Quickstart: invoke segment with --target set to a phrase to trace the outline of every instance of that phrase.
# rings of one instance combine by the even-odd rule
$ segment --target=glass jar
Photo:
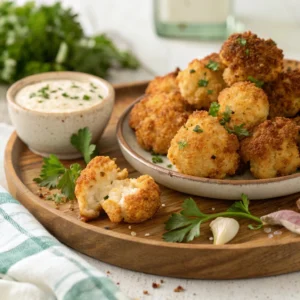
[[[233,32],[242,31],[243,29],[241,24],[235,21],[233,14],[232,0],[154,0],[154,16],[156,31],[159,36],[178,37],[208,39],[224,39]]]

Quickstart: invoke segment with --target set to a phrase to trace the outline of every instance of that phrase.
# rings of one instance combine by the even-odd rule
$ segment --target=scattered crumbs
[[[264,228],[264,232],[267,233],[267,234],[272,232],[272,229],[268,227],[266,228]]]
[[[153,288],[156,289],[160,287],[160,284],[159,283],[153,282],[152,285]]]
[[[148,291],[146,290],[144,290],[143,293],[145,295],[150,295]]]
[[[115,283],[118,285],[120,285],[120,282]]]
[[[268,236],[268,238],[271,238],[269,239],[273,238],[273,234],[271,233],[269,233]]]
[[[214,211],[215,211],[215,207],[212,207],[211,210]]]
[[[164,282],[163,278],[162,280],[161,278],[160,283],[163,284]]]
[[[129,229],[133,228],[129,225],[128,228]]]
[[[209,240],[212,241],[213,241],[213,237],[209,237]]]
[[[178,286],[174,289],[174,292],[178,292],[176,293],[181,292],[185,291],[185,289],[181,286],[180,285]]]
[[[150,236],[150,233],[145,233],[146,238],[147,237]]]
[[[165,207],[166,205],[164,203],[160,206]]]
[[[131,236],[136,236],[137,235],[136,232],[132,231],[131,232]]]
[[[282,231],[278,230],[273,233],[275,235],[281,235],[282,233]]]
[[[109,271],[107,271],[106,274],[111,274],[111,272]]]
[[[110,227],[108,226],[104,226],[104,229],[109,230],[110,230]]]

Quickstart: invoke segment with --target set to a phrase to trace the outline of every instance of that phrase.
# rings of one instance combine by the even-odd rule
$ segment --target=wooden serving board
[[[102,261],[124,268],[147,273],[167,276],[189,278],[214,279],[247,278],[280,274],[300,270],[300,237],[279,227],[273,227],[272,231],[278,230],[282,231],[282,235],[275,235],[271,239],[263,230],[252,231],[247,228],[248,220],[240,220],[241,228],[238,234],[229,245],[217,246],[213,245],[209,239],[212,235],[207,224],[201,225],[201,236],[191,243],[185,244],[168,243],[163,241],[164,225],[171,213],[180,211],[183,200],[189,196],[161,186],[163,206],[153,218],[141,224],[131,225],[131,229],[124,223],[113,225],[104,214],[98,219],[86,224],[78,219],[79,214],[77,204],[72,211],[69,204],[63,204],[57,210],[53,202],[40,199],[37,195],[38,186],[33,182],[33,178],[38,177],[42,163],[42,158],[32,153],[14,132],[7,146],[5,156],[5,169],[10,192],[55,236],[63,243],[83,253]],[[100,154],[117,158],[118,165],[122,168],[128,168],[130,177],[140,176],[124,159],[119,149],[115,135],[116,125],[120,116],[127,106],[145,91],[146,82],[123,86],[116,86],[116,102],[113,114],[108,127],[100,141]],[[299,197],[300,193],[286,197],[269,200],[254,201],[249,205],[253,214],[260,216],[281,209],[290,209],[297,210],[295,202]],[[217,212],[226,210],[230,204],[226,201],[194,197],[202,211],[208,213]],[[137,236],[130,235],[133,230]],[[69,161],[65,164],[74,163]]]

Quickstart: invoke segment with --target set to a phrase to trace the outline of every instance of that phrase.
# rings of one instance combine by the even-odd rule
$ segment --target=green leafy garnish
[[[203,132],[203,128],[202,130],[199,125],[196,125],[193,129],[194,132],[198,133],[202,133]]]
[[[66,93],[62,93],[62,96],[66,98],[67,98],[71,97]]]
[[[96,146],[97,145],[91,144],[92,136],[90,130],[86,127],[82,129],[79,129],[78,133],[72,135],[70,140],[72,145],[82,154],[85,162],[87,164],[89,163],[91,159],[97,155],[97,151]]]
[[[84,95],[83,98],[83,100],[87,100],[86,101],[90,100],[90,96],[88,95]]]
[[[204,66],[207,68],[212,70],[213,71],[217,71],[219,68],[219,63],[214,61],[210,60],[208,64]]]
[[[212,102],[209,109],[209,115],[212,115],[210,116],[216,117],[218,114],[218,112],[220,108],[220,104],[216,102]]]
[[[264,82],[256,79],[254,77],[250,76],[249,75],[247,79],[252,82],[258,87],[261,88],[264,84]]]
[[[103,96],[99,95],[97,96],[101,99],[103,99]]]
[[[204,79],[202,79],[198,81],[198,86],[201,87],[206,87],[208,85],[208,81]]]
[[[183,140],[178,142],[179,148],[180,150],[181,148],[181,150],[185,148],[188,144],[186,141]]]
[[[189,69],[191,70],[189,71],[191,74],[197,72],[193,69]]]
[[[222,117],[223,116],[221,120],[220,119],[220,124],[223,125],[224,125],[229,122],[230,122],[232,111],[229,106],[226,106],[225,110],[226,111],[222,113]]]
[[[200,211],[195,201],[191,197],[185,200],[182,206],[183,210],[178,213],[173,213],[166,223],[165,228],[168,231],[163,235],[163,239],[168,242],[187,242],[191,241],[195,238],[200,236],[200,227],[202,223],[207,222],[214,219],[218,217],[244,218],[252,220],[258,223],[258,226],[249,226],[250,229],[257,229],[262,228],[263,224],[259,217],[253,216],[249,210],[249,202],[248,197],[244,194],[241,195],[242,200],[234,203],[227,211],[218,213],[210,214],[206,214]]]
[[[208,95],[213,94],[213,90],[207,90],[207,93]]]
[[[247,40],[243,38],[240,37],[237,39],[240,45],[245,46],[247,44]]]
[[[248,57],[249,55],[249,51],[250,53],[249,49],[246,49],[245,52]]]
[[[109,195],[107,195],[102,199],[107,200],[109,197]]]
[[[168,164],[167,166],[168,168],[172,168],[174,166],[172,164]]]
[[[50,189],[58,188],[66,198],[71,200],[75,198],[74,191],[75,187],[75,183],[81,171],[81,168],[79,164],[72,164],[69,169],[64,167],[64,166],[55,155],[51,154],[48,158],[43,159],[44,163],[43,163],[39,178],[34,178],[34,181],[42,187],[46,187]]]
[[[249,131],[245,128],[244,129],[245,124],[240,124],[242,125],[234,125],[234,126],[233,130],[229,128],[225,125],[225,128],[229,133],[234,134],[240,137],[243,136],[248,136],[250,135]]]
[[[163,163],[163,159],[158,155],[153,155],[152,158],[152,162],[156,164],[157,163]]]

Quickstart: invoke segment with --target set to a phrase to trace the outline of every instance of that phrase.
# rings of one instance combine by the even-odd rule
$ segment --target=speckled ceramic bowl
[[[10,87],[7,92],[7,97],[9,114],[12,122],[20,139],[25,142],[32,151],[43,156],[47,156],[52,153],[63,159],[73,159],[81,156],[79,152],[70,144],[70,136],[81,128],[88,127],[92,134],[92,140],[94,143],[99,140],[110,118],[113,109],[114,101],[114,90],[111,84],[100,78],[88,74],[76,72],[48,72],[27,77],[17,82]],[[102,87],[104,92],[103,99],[99,104],[78,111],[68,112],[41,112],[25,108],[19,105],[15,102],[15,98],[18,92],[24,87],[31,84],[47,80],[63,80],[61,79],[95,83]]]

